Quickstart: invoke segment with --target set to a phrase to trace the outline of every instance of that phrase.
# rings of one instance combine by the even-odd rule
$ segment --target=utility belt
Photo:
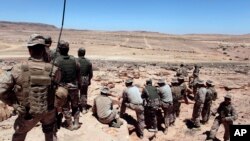
[[[61,86],[67,89],[68,90],[73,90],[78,89],[77,85],[72,83],[62,83],[58,85]]]

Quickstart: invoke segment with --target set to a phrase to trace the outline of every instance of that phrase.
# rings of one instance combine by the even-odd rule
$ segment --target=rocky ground
[[[184,63],[189,70],[190,76],[195,63],[202,66],[200,75],[201,79],[206,80],[210,79],[215,82],[215,86],[218,93],[218,98],[213,105],[213,110],[222,102],[226,93],[230,92],[233,96],[232,102],[233,102],[239,115],[236,124],[250,124],[250,77],[249,73],[250,67],[250,35],[208,35],[204,34],[176,35],[140,31],[134,32],[128,32],[124,31],[114,32],[79,30],[65,29],[63,33],[62,39],[70,42],[70,54],[76,56],[78,47],[85,47],[87,51],[87,57],[93,62],[94,70],[94,77],[90,86],[88,104],[92,105],[95,97],[100,94],[100,88],[104,86],[110,87],[113,93],[119,97],[125,87],[124,82],[127,78],[133,78],[136,85],[142,90],[146,79],[151,78],[155,84],[159,78],[164,78],[169,84],[175,73],[180,63]],[[45,35],[51,35],[53,40],[52,49],[56,47],[59,30],[54,26],[42,24],[0,22],[0,67],[6,70],[10,69],[13,65],[28,57],[26,44],[30,34],[37,33]],[[110,128],[106,125],[102,125],[93,117],[91,110],[88,113],[81,116],[82,127],[76,131],[72,132],[62,128],[58,132],[58,139],[61,141],[66,140],[79,141],[84,140],[119,141],[128,140],[135,141],[140,140],[135,132],[133,122],[136,118],[134,112],[128,109],[127,113],[132,116],[120,129]],[[185,140],[190,141],[196,141],[205,140],[207,132],[209,131],[215,117],[211,117],[208,124],[204,125],[199,129],[190,129],[187,121],[191,118],[193,106],[192,100],[189,100],[191,104],[187,105],[183,103],[181,107],[181,113],[174,126],[169,128],[169,133],[165,136],[161,130],[155,134],[149,132],[145,129],[145,140],[162,141],[181,141]],[[11,118],[0,123],[0,141],[5,141],[10,140],[14,131],[12,127],[16,116],[11,117]],[[40,141],[44,140],[41,126],[37,125],[27,136],[27,141]],[[223,140],[223,134],[224,130],[222,126],[218,132],[217,136],[219,140]],[[116,103],[118,98],[113,98]]]
[[[141,89],[143,88],[146,79],[151,78],[155,84],[159,78],[165,78],[170,85],[171,79],[175,76],[175,71],[179,64],[149,63],[142,64],[134,62],[128,63],[105,61],[97,61],[93,60],[94,68],[94,76],[89,91],[89,98],[88,102],[91,106],[93,103],[93,99],[98,95],[101,87],[106,86],[110,87],[112,92],[119,97],[121,94],[124,87],[124,80],[128,78],[133,78],[135,84]],[[202,64],[201,75],[200,74],[201,79],[205,80],[209,79],[214,81],[216,85],[215,85],[219,98],[214,102],[213,109],[217,107],[219,103],[223,101],[223,96],[229,92],[233,94],[233,102],[239,115],[238,120],[234,123],[241,124],[250,124],[250,95],[249,90],[250,86],[249,67],[248,65],[224,64],[218,64],[214,66],[210,64]],[[85,115],[81,115],[82,127],[78,130],[73,132],[65,130],[63,128],[58,131],[58,136],[59,140],[70,140],[68,139],[77,140],[89,139],[100,140],[134,140],[132,141],[140,140],[136,134],[132,120],[136,118],[135,113],[128,109],[127,113],[133,117],[128,122],[121,127],[121,129],[109,128],[108,126],[100,124],[91,114],[91,110]],[[178,141],[187,140],[205,140],[207,131],[209,131],[215,117],[211,117],[208,124],[204,125],[199,129],[190,129],[187,121],[191,118],[193,105],[191,100],[189,100],[191,104],[187,105],[183,103],[181,107],[181,111],[180,118],[177,119],[175,126],[170,127],[168,135],[164,135],[161,129],[158,133],[154,134],[145,130],[145,140],[163,141],[168,140],[174,140]],[[15,116],[5,121],[0,123],[0,140],[10,140],[13,132],[12,126],[15,118]],[[27,137],[27,140],[34,140],[35,137],[38,140],[43,140],[43,135],[40,126],[37,126],[31,131]],[[221,127],[217,135],[218,139],[223,139],[223,127]],[[14,61],[8,61],[2,64],[2,66],[8,66],[15,63]],[[189,68],[190,75],[192,71],[192,64],[187,64],[187,68]],[[118,98],[113,98],[115,102]]]

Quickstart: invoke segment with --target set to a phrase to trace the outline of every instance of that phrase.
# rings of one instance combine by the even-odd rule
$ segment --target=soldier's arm
[[[215,101],[216,100],[218,95],[216,90],[215,89],[213,97],[213,101]]]
[[[144,99],[146,99],[148,96],[148,94],[145,88],[143,88],[141,97]]]
[[[81,75],[80,66],[79,62],[76,61],[76,72],[78,85],[79,90],[81,87],[82,79]]]
[[[231,116],[226,117],[225,120],[228,121],[233,121],[237,119],[238,117],[237,113],[234,107],[232,106]]]

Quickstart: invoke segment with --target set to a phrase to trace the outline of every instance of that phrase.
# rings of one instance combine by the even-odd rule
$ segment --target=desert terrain
[[[200,34],[176,35],[142,31],[115,31],[111,32],[105,31],[94,31],[86,30],[64,29],[61,39],[69,42],[70,46],[70,54],[76,56],[79,47],[83,47],[87,49],[86,57],[92,61],[94,68],[94,76],[89,91],[89,95],[88,104],[93,105],[93,100],[100,92],[100,88],[105,85],[111,87],[111,91],[118,97],[124,88],[124,80],[128,78],[133,78],[136,85],[142,90],[146,79],[151,78],[155,84],[160,78],[164,78],[170,85],[171,79],[175,76],[175,71],[181,63],[185,64],[191,76],[194,63],[202,65],[200,76],[201,80],[213,80],[218,94],[218,98],[214,103],[212,109],[216,109],[223,100],[227,92],[232,93],[233,97],[232,101],[235,106],[238,113],[238,119],[234,122],[237,124],[250,124],[250,77],[249,73],[250,67],[250,34],[242,35]],[[52,25],[29,23],[0,22],[0,67],[6,68],[26,59],[28,55],[26,44],[30,34],[39,33],[43,35],[51,35],[53,40],[52,49],[56,48],[59,29]],[[119,129],[109,127],[101,124],[93,117],[90,109],[88,113],[81,116],[82,127],[78,130],[72,132],[62,128],[58,132],[58,141],[68,140],[77,141],[90,139],[104,141],[128,140],[135,141],[140,140],[134,131],[133,121],[136,117],[134,112],[128,109],[127,112],[133,117]],[[145,140],[162,141],[201,141],[206,139],[206,134],[210,129],[215,117],[211,117],[208,124],[202,125],[200,129],[189,128],[187,121],[192,117],[193,101],[189,98],[190,104],[182,104],[180,117],[177,120],[175,126],[169,128],[169,133],[165,136],[161,130],[154,134],[145,130]],[[10,140],[14,131],[12,126],[16,117],[15,115],[9,119],[0,123],[0,141],[5,141]],[[28,133],[27,140],[31,141],[35,140],[40,141],[44,140],[40,124]],[[223,134],[224,130],[222,125],[217,134],[218,140],[223,140]]]

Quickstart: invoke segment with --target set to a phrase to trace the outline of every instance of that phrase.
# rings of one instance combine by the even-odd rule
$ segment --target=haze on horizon
[[[125,0],[127,1],[115,0],[100,1],[94,0],[89,1],[75,0],[67,0],[64,28],[93,30],[116,31],[147,31],[174,34],[242,34],[246,34],[250,33],[250,9],[249,11],[250,1],[217,0],[202,0],[204,1],[194,0],[183,1],[177,0],[160,0],[156,1],[148,0]],[[33,0],[27,0],[23,1],[19,0],[9,0],[7,1],[2,1],[0,8],[0,21],[28,22],[37,23],[43,23],[53,25],[60,27],[62,14],[63,0],[52,0],[54,1],[46,0],[41,1]]]

